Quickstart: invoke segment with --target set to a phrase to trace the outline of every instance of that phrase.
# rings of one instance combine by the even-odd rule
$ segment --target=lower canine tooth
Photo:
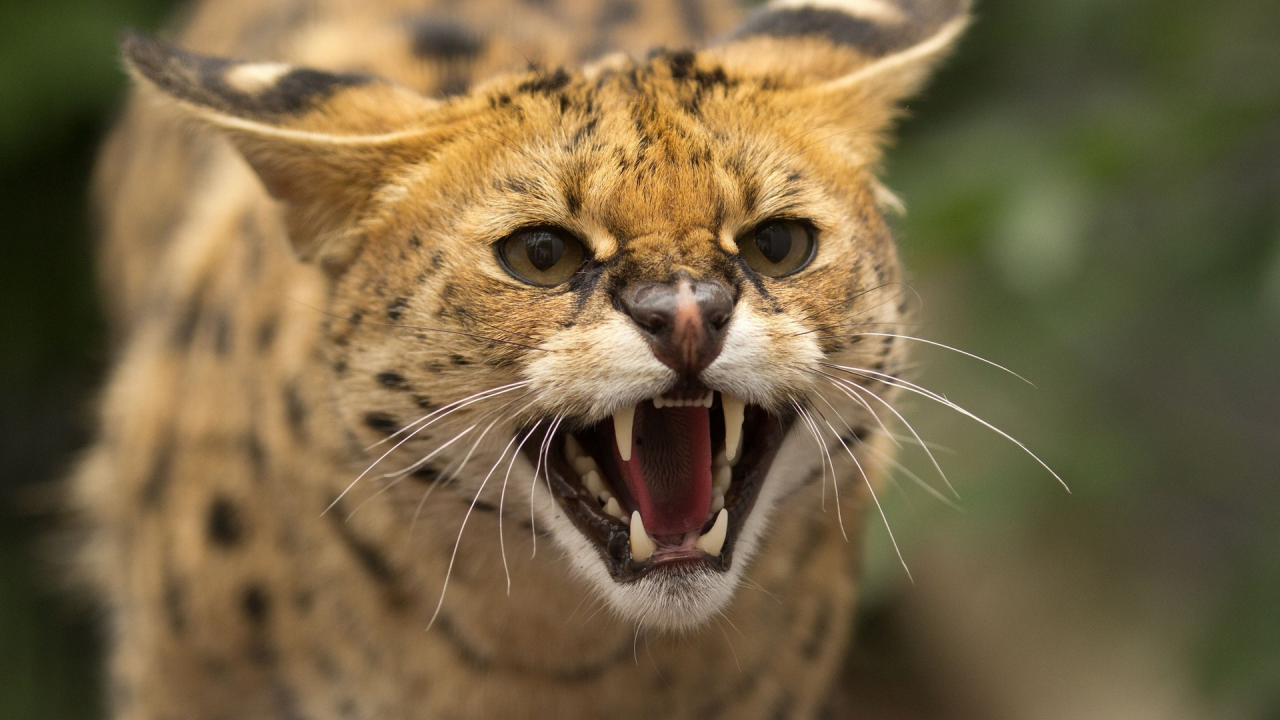
[[[719,556],[726,538],[728,517],[727,509],[721,508],[712,528],[698,539],[696,546],[700,549],[712,556]]]
[[[630,523],[630,547],[632,558],[638,562],[643,562],[650,558],[656,549],[655,543],[646,533],[639,511],[633,511]],[[723,532],[722,534],[721,545],[723,541]],[[717,545],[717,555],[719,550]]]
[[[623,512],[616,498],[610,497],[607,501],[604,507],[604,511],[608,514],[622,520],[624,516]]]
[[[722,393],[722,409],[724,414],[725,432],[725,453],[728,460],[732,463],[736,461],[740,452],[743,418],[744,420],[745,401],[728,393]]]
[[[632,448],[632,432],[634,420],[635,406],[631,405],[613,412],[613,422],[615,433],[615,437],[620,457],[625,462],[631,460]]]

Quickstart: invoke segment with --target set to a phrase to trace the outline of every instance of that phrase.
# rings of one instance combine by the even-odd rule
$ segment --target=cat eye
[[[779,219],[768,221],[756,227],[737,240],[740,256],[756,272],[768,277],[779,278],[799,272],[811,262],[816,249],[813,227],[803,221]]]
[[[502,264],[509,273],[518,279],[536,286],[553,287],[570,279],[581,266],[586,256],[586,251],[582,243],[567,232],[555,228],[535,227],[520,230],[500,242],[497,249]]]

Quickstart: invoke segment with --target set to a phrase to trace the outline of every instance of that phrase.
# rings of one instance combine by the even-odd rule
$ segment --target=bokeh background
[[[871,521],[861,634],[844,685],[843,702],[864,718],[1127,720],[1201,718],[1280,720],[1280,3],[1270,0],[982,0],[978,24],[930,92],[914,104],[886,176],[910,209],[897,223],[921,309],[913,333],[1000,361],[1035,382],[1035,388],[963,356],[918,344],[916,379],[1022,439],[1070,484],[1071,494],[1015,446],[964,417],[923,400],[906,402],[907,416],[929,442],[961,497],[958,511],[933,499],[902,472],[883,500],[914,582],[907,578],[877,517]],[[91,428],[93,397],[110,357],[93,277],[86,182],[97,144],[119,106],[124,84],[115,55],[115,31],[124,26],[155,29],[174,8],[167,0],[14,0],[0,4],[0,706],[0,718],[99,718],[100,647],[92,612],[60,593],[45,541],[57,523],[57,485]],[[906,467],[937,486],[941,482],[919,450],[906,446]]]

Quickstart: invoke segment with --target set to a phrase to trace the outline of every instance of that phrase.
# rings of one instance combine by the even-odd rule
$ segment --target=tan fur
[[[440,2],[223,0],[200,4],[179,37],[184,48],[225,56],[376,74],[387,81],[336,86],[288,111],[247,110],[221,98],[191,66],[135,39],[129,57],[143,83],[103,154],[96,194],[106,222],[101,264],[120,347],[97,442],[78,475],[79,499],[95,524],[85,557],[112,615],[111,698],[117,718],[814,717],[849,641],[864,494],[889,447],[874,415],[813,373],[822,361],[897,372],[900,344],[853,334],[860,328],[891,332],[902,313],[896,250],[878,210],[880,147],[902,97],[914,91],[963,23],[963,9],[895,54],[880,56],[818,38],[742,37],[691,55],[644,52],[654,44],[677,48],[724,37],[743,17],[729,2]],[[741,293],[726,348],[703,380],[783,413],[797,399],[838,427],[837,411],[864,439],[853,447],[869,483],[828,434],[839,491],[801,422],[794,426],[751,516],[731,574],[685,588],[614,584],[521,459],[506,478],[500,453],[517,427],[562,413],[594,421],[670,380],[605,293],[528,287],[503,272],[491,247],[519,226],[558,224],[583,238],[602,267],[597,285],[674,276],[733,278]],[[748,283],[731,259],[741,232],[772,216],[806,217],[820,232],[815,263],[795,278]],[[464,59],[415,57],[412,30],[423,17],[473,30],[480,39]],[[388,432],[471,394],[523,380],[530,384],[434,422],[353,482],[397,441]],[[230,65],[221,78],[250,105],[268,96],[286,72],[277,65]],[[515,400],[484,442],[458,441],[413,476],[385,479]],[[863,379],[868,396],[890,397],[886,385]],[[464,472],[448,478],[473,448]]]

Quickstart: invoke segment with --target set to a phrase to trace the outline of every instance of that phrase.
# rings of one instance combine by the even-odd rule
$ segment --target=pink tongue
[[[710,508],[712,483],[709,409],[701,407],[690,407],[657,409],[649,401],[637,405],[634,422],[631,460],[624,462],[619,458],[615,442],[614,453],[629,492],[636,503],[647,532],[650,536],[681,536],[704,525]],[[672,537],[669,544],[679,544],[680,538]]]

